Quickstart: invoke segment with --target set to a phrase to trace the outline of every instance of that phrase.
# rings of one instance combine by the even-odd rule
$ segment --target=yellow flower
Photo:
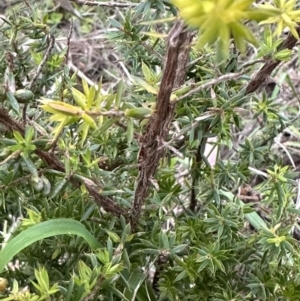
[[[242,53],[246,48],[245,40],[255,45],[256,41],[253,34],[247,27],[243,25],[242,21],[246,19],[249,13],[253,13],[250,8],[253,0],[208,0],[204,1],[198,0],[173,0],[173,2],[178,8],[180,12],[180,16],[185,20],[188,25],[198,28],[200,35],[198,42],[198,46],[203,46],[206,44],[212,44],[218,40],[218,54],[220,61],[228,56],[231,36],[234,38],[237,46]]]
[[[257,8],[251,7],[255,0],[172,0],[174,4],[178,7],[181,16],[188,25],[199,29],[199,37],[198,44],[200,47],[208,44],[212,44],[218,41],[217,48],[217,52],[219,60],[226,58],[229,54],[230,40],[232,36],[237,47],[241,52],[245,52],[246,48],[246,42],[256,45],[256,39],[249,28],[242,23],[246,20],[252,20],[260,22],[259,24],[264,24],[277,23],[277,27],[275,33],[278,37],[287,26],[297,40],[299,36],[296,30],[297,22],[300,22],[300,10],[295,10],[297,0],[273,0],[274,5],[269,3],[257,5]]]
[[[300,10],[294,10],[296,4],[296,0],[274,0],[275,7],[268,3],[259,5],[258,7],[260,10],[273,13],[274,15],[259,23],[262,24],[266,24],[277,23],[277,27],[275,33],[278,36],[280,36],[285,27],[289,27],[290,30],[296,39],[300,38],[295,28],[297,26],[297,22],[300,22]]]

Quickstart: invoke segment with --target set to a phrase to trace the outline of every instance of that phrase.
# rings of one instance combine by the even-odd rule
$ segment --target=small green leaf
[[[62,192],[62,190],[68,182],[66,178],[62,179],[62,180],[57,182],[48,196],[49,199],[54,198],[61,190]]]
[[[26,127],[25,134],[25,141],[28,145],[30,143],[33,137],[35,132],[33,127]]]
[[[20,109],[19,104],[14,95],[9,91],[7,93],[6,91],[6,96],[9,101],[11,106],[15,112],[19,115],[19,111]]]
[[[137,268],[131,274],[127,282],[129,288],[126,288],[123,294],[129,301],[135,301],[137,293],[140,287],[146,278],[147,276],[141,270]]]
[[[84,96],[87,97],[88,97],[90,90],[88,84],[84,78],[82,80],[82,85],[84,93]],[[79,92],[78,89],[77,91]],[[81,91],[80,93],[82,94]]]
[[[95,86],[91,86],[93,87],[90,87],[88,96],[87,97],[87,109],[90,109],[91,108],[95,98],[96,94],[96,90]]]
[[[25,141],[23,137],[19,132],[14,130],[13,133],[14,136],[18,143],[21,144],[25,142]]]
[[[85,109],[87,105],[87,99],[85,95],[76,89],[75,88],[71,88],[71,90],[74,100],[78,106],[79,106],[83,109]]]
[[[140,86],[143,88],[148,92],[156,95],[158,94],[158,89],[157,89],[142,79],[138,77],[134,76],[133,77],[134,81]]]
[[[140,107],[141,108],[126,109],[124,113],[125,115],[125,116],[129,117],[138,118],[142,118],[142,119],[148,115],[152,113],[152,110],[148,108]]]
[[[37,179],[39,178],[37,169],[36,168],[36,167],[29,157],[25,156],[24,152],[23,154],[22,152],[21,155],[20,155],[28,168],[33,177]]]
[[[109,22],[115,27],[119,29],[122,29],[123,28],[122,24],[115,20],[116,19],[110,18],[109,17]]]
[[[83,113],[81,116],[86,123],[94,129],[98,128],[97,127],[97,126],[93,118],[86,113]]]
[[[148,83],[152,81],[152,73],[148,66],[143,62],[142,63],[142,71],[145,78]]]

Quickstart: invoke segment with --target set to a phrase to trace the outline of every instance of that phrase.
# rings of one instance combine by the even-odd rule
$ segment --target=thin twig
[[[242,70],[241,72],[235,73],[226,74],[219,77],[211,80],[203,84],[198,86],[187,93],[173,101],[176,102],[177,102],[182,100],[194,94],[199,92],[212,86],[228,80],[236,79],[240,77],[245,74],[248,70]]]
[[[198,117],[193,120],[196,120],[189,125],[182,129],[179,133],[175,134],[171,140],[167,143],[171,143],[175,142],[180,141],[184,138],[181,137],[185,135],[184,134],[188,132],[195,127],[201,122],[204,120],[209,118],[215,115],[215,113],[210,111],[211,112],[205,112]]]
[[[159,150],[163,148],[167,148],[168,149],[180,158],[183,159],[184,157],[182,153],[180,152],[174,147],[170,145],[170,142],[165,142],[164,140],[160,139],[160,141],[159,141],[161,145],[158,149]]]
[[[7,156],[4,160],[0,162],[0,166],[5,164],[11,160],[19,157],[19,156],[21,152],[21,150],[16,150],[18,151],[13,152],[11,155]]]
[[[22,0],[22,2],[24,2],[27,7],[31,12],[32,14],[33,12],[33,11],[31,7],[27,1],[26,0]],[[15,2],[14,4],[15,4],[19,2]],[[21,1],[20,0],[20,2],[21,2]]]
[[[47,49],[43,58],[37,69],[36,73],[29,84],[28,89],[31,91],[38,77],[42,71],[49,57],[54,46],[55,39],[53,35],[50,35],[48,36],[49,42]]]
[[[146,42],[140,41],[140,44],[144,47],[150,52],[154,55],[157,56],[158,59],[163,63],[164,63],[164,57],[158,52],[145,43]]]
[[[124,8],[133,7],[137,6],[138,3],[120,3],[111,1],[103,2],[92,1],[78,0],[70,0],[70,1],[80,5],[95,6],[101,7],[120,8]]]
[[[122,111],[115,110],[112,110],[108,111],[97,111],[99,112],[91,111],[85,111],[85,113],[91,116],[100,116],[117,117],[122,117],[124,116],[124,112]]]
[[[248,169],[256,174],[265,177],[263,178],[268,178],[268,174],[262,171],[252,167],[248,167]]]
[[[241,66],[240,70],[242,70],[249,67],[259,63],[264,63],[267,61],[264,59],[259,59],[252,61],[244,64],[244,65]]]
[[[211,56],[211,54],[206,54],[208,55],[203,55],[195,59],[187,64],[188,69],[189,68],[197,63],[197,62],[202,61],[207,57]]]
[[[293,159],[291,155],[287,149],[279,140],[280,139],[276,139],[275,137],[274,142],[277,144],[283,149],[289,159],[290,162],[294,169],[295,167],[296,169],[296,166]]]
[[[29,84],[28,88],[29,90],[33,90],[34,84],[35,84],[47,61],[49,57],[54,46],[55,40],[54,36],[50,34],[48,37],[48,41],[49,41],[47,49],[43,58],[37,69],[36,73],[33,77]],[[26,116],[27,104],[25,104],[23,108],[22,114],[23,122],[24,126],[26,123],[27,118]]]
[[[80,70],[71,62],[69,60],[68,65],[69,69],[70,69],[75,73],[76,73],[78,77],[84,80],[91,86],[95,86],[96,90],[97,89],[97,85],[89,78]],[[101,94],[106,95],[104,94],[108,94],[102,89],[101,90]]]
[[[130,81],[129,83],[133,81],[133,79],[130,73],[122,61],[120,61],[120,60],[115,53],[111,53],[111,55],[115,57],[116,60],[112,62],[114,63],[117,63],[121,68],[127,76]]]

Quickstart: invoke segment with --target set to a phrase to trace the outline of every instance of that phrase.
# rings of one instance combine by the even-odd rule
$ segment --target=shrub
[[[160,0],[139,2],[47,1],[43,5],[25,1],[11,5],[6,2],[5,13],[1,18],[0,80],[1,84],[0,137],[0,215],[2,227],[0,259],[0,292],[5,300],[300,300],[298,228],[299,201],[297,196],[298,154],[298,116],[297,53],[300,13],[294,0],[268,1],[260,5],[251,0],[169,1]]]

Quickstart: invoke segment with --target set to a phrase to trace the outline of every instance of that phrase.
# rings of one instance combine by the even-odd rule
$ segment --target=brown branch
[[[164,153],[164,147],[162,147],[162,141],[166,140],[169,132],[169,128],[174,116],[175,103],[170,103],[170,98],[173,88],[177,87],[183,83],[186,75],[186,67],[189,51],[189,46],[191,38],[191,34],[185,31],[183,21],[177,21],[168,35],[168,45],[167,49],[166,62],[157,99],[157,103],[156,110],[151,117],[147,126],[145,134],[141,137],[140,142],[141,143],[138,161],[140,165],[135,193],[134,202],[130,214],[130,220],[133,230],[137,224],[141,213],[142,207],[149,192],[149,188],[153,177],[159,164],[159,161],[162,157]]]
[[[268,60],[261,69],[252,80],[251,80],[246,89],[246,94],[249,94],[255,92],[268,78],[271,75],[272,71],[282,62],[279,60]],[[279,51],[285,49],[292,49],[296,44],[298,40],[290,33],[286,39],[283,43],[279,48]],[[296,29],[297,32],[300,36],[300,27],[299,25]]]
[[[22,124],[15,120],[10,117],[7,112],[4,108],[0,108],[0,123],[2,123],[10,132],[17,131],[24,135],[25,131],[25,130]]]
[[[122,215],[125,216],[127,215],[126,211],[113,201],[109,198],[98,193],[98,192],[94,185],[86,182],[84,184],[91,197],[93,198],[95,202],[99,207],[103,207],[103,209],[112,214],[118,216]],[[8,112],[4,108],[0,108],[0,121],[10,132],[14,131],[18,131],[22,135],[24,136],[25,130],[24,126],[20,123],[9,116]],[[64,166],[58,158],[51,153],[49,153],[40,149],[36,149],[35,152],[49,167],[55,170],[60,171],[65,173]],[[71,184],[78,188],[83,184],[72,176],[71,175],[70,180]]]

